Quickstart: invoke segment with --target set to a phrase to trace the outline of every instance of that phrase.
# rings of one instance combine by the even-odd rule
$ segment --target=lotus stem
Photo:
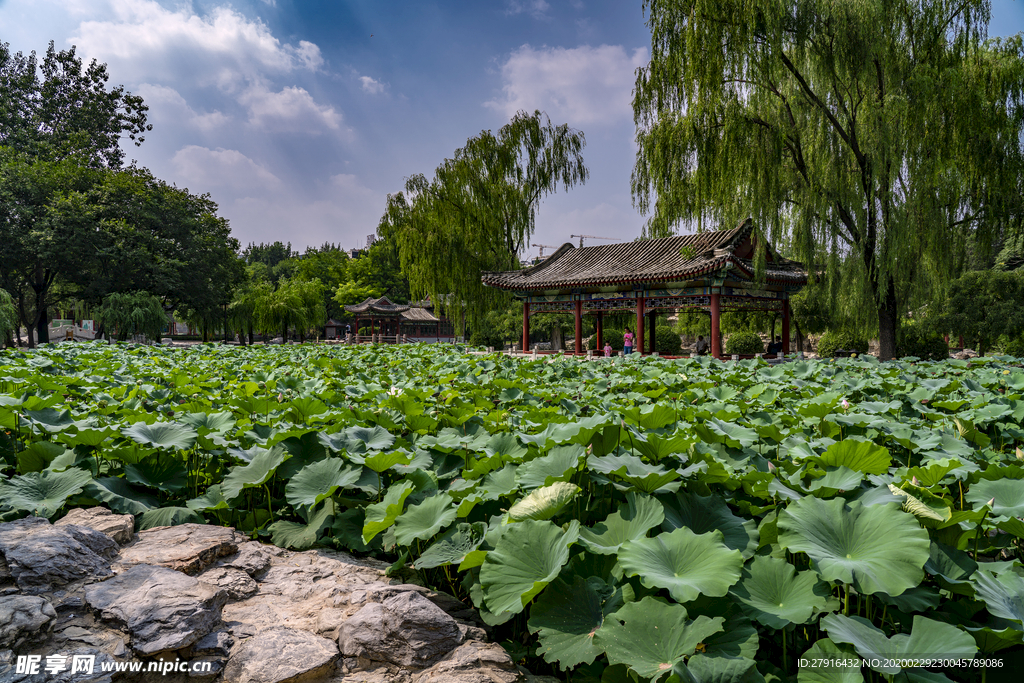
[[[976,529],[976,533],[974,545],[974,559],[976,563],[978,561],[979,541],[984,529],[983,525],[989,510],[987,506],[986,507]]]
[[[844,616],[849,616],[850,587],[849,584],[844,584],[845,590]]]
[[[787,641],[787,637],[786,630],[784,627],[781,631],[782,639],[782,668],[784,672],[788,672],[788,664]]]
[[[264,483],[264,489],[266,493],[267,497],[267,504],[268,510],[270,517],[270,521],[273,523],[274,519],[272,507],[272,498],[270,490],[268,486]]]

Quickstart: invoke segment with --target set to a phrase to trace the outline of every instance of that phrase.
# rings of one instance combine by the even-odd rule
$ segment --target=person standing
[[[613,349],[609,342],[606,341],[605,345],[604,346],[604,356],[607,357],[611,357]]]
[[[695,346],[695,351],[698,355],[702,356],[707,354],[709,350],[709,344],[707,340],[706,341],[702,335],[699,336]]]
[[[628,326],[627,328],[626,326],[623,337],[624,353],[627,356],[633,352],[633,345],[634,335]]]

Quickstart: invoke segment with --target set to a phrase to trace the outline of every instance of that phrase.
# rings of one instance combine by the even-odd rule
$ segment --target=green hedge
[[[751,355],[765,352],[765,346],[759,335],[753,332],[737,332],[730,335],[726,341],[726,354]]]
[[[662,355],[679,355],[682,348],[681,337],[668,326],[660,326],[656,328],[656,339],[655,346],[658,353]]]
[[[869,347],[868,341],[865,339],[846,332],[827,331],[820,339],[818,343],[817,351],[819,358],[830,358],[834,356],[835,352],[840,350],[847,351],[852,351],[859,354],[866,353]]]
[[[949,357],[948,346],[944,339],[939,335],[925,331],[918,325],[909,324],[901,327],[898,333],[896,353],[897,357],[903,357],[912,356],[929,360],[942,360]]]
[[[1020,337],[1009,341],[1003,344],[1003,353],[1019,358],[1024,358],[1024,337]]]

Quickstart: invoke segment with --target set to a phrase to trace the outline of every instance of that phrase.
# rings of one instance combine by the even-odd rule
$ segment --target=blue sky
[[[375,229],[388,193],[401,190],[406,176],[431,173],[441,160],[483,129],[497,130],[519,109],[545,111],[555,123],[567,123],[587,134],[584,156],[592,175],[586,186],[549,197],[541,206],[533,242],[559,246],[574,232],[629,240],[639,235],[644,219],[633,208],[628,184],[636,152],[630,100],[635,69],[648,59],[649,36],[638,0],[493,0],[481,2],[258,0],[176,2],[161,0],[0,0],[0,38],[15,50],[43,52],[51,39],[61,48],[77,45],[80,56],[108,63],[111,80],[146,98],[153,130],[140,148],[131,147],[128,155],[161,177],[195,193],[211,193],[240,242],[283,240],[300,249],[326,241],[359,247]],[[1024,4],[1011,0],[994,0],[990,36],[1024,32]]]

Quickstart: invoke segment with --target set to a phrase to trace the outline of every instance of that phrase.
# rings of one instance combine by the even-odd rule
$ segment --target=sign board
[[[74,324],[74,320],[63,319],[53,319],[50,324],[52,328],[56,329],[65,326],[71,326]]]
[[[82,331],[90,331],[90,332],[94,331],[94,320],[83,320],[80,326]]]

